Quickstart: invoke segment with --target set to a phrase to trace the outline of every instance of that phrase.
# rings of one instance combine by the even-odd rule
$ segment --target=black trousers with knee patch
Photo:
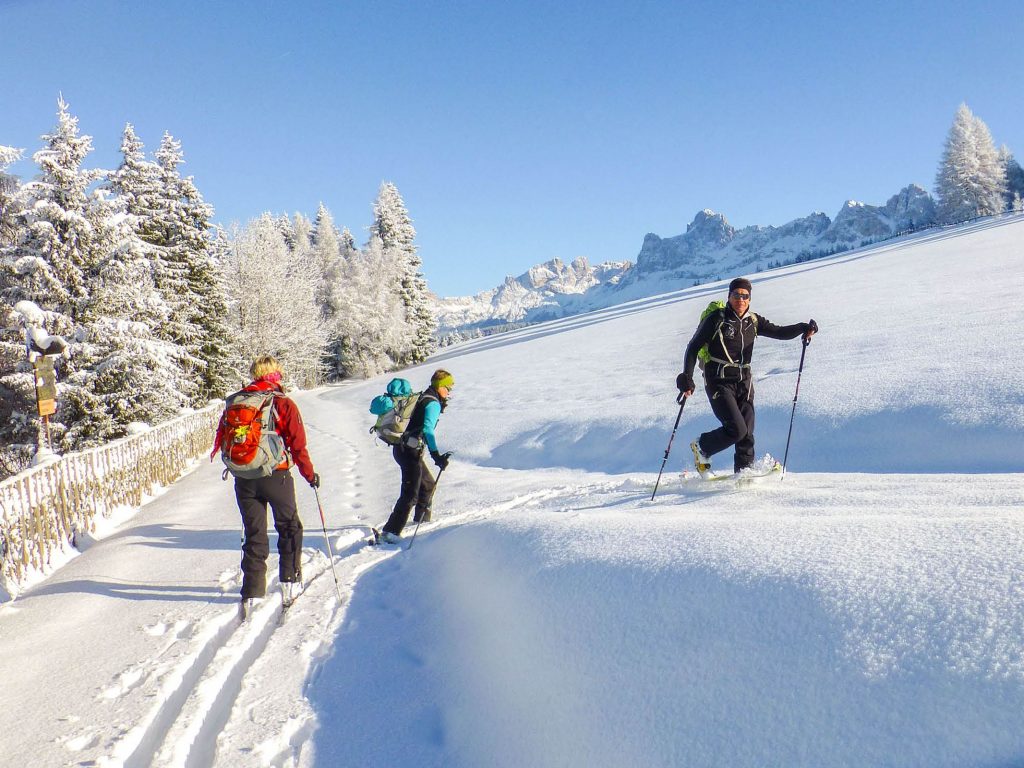
[[[267,506],[271,508],[278,537],[279,577],[282,582],[301,581],[301,554],[303,535],[303,527],[298,514],[293,479],[289,471],[274,471],[270,477],[254,479],[235,478],[235,493],[242,519],[244,532],[241,566],[243,577],[241,593],[243,599],[266,596],[266,563],[269,553]]]
[[[752,381],[748,378],[732,381],[714,380],[706,385],[705,389],[714,413],[722,424],[719,428],[702,434],[699,439],[701,449],[705,455],[709,457],[735,444],[734,463],[734,471],[737,472],[753,463],[755,458],[754,443],[755,412],[753,399],[754,395]]]

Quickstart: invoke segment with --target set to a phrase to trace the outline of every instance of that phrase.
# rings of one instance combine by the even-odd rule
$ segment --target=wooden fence
[[[182,476],[193,460],[210,452],[222,404],[212,404],[205,409],[187,414],[142,433],[85,451],[65,455],[53,462],[33,468],[0,482],[0,600],[4,591],[14,597],[28,572],[44,570],[50,564],[52,553],[74,545],[78,532],[95,532],[97,516],[108,516],[120,506],[137,507],[155,487],[169,485]]]

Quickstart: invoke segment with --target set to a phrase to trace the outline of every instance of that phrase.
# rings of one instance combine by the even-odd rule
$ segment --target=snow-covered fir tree
[[[296,246],[296,234],[293,219],[285,214],[281,214],[274,219],[275,223],[279,230],[288,249],[291,250]]]
[[[969,110],[966,104],[962,104],[957,112],[947,137],[936,181],[940,220],[945,223],[953,223],[980,216],[995,214],[1004,211],[1006,181],[1005,170],[987,126]]]
[[[51,421],[53,438],[62,452],[101,443],[115,434],[117,430],[94,389],[95,373],[92,367],[102,358],[102,341],[95,338],[91,326],[98,316],[92,287],[100,266],[112,246],[105,220],[111,211],[105,201],[89,193],[90,186],[101,178],[102,172],[83,169],[83,161],[92,149],[91,136],[79,135],[77,118],[71,115],[62,97],[58,102],[57,126],[42,138],[45,145],[32,156],[41,171],[34,181],[23,186],[24,199],[17,216],[18,232],[14,245],[4,249],[1,284],[4,288],[4,299],[11,307],[19,300],[33,301],[45,314],[48,333],[64,337],[70,344],[66,354],[58,363],[58,410]],[[5,377],[33,375],[22,367],[20,371],[7,372]]]
[[[331,214],[321,201],[316,216],[312,233],[312,246],[313,260],[321,278],[317,288],[316,299],[328,331],[328,343],[326,365],[329,375],[336,375],[340,350],[340,338],[337,326],[337,318],[346,311],[343,295],[344,263],[340,250],[340,238]]]
[[[213,209],[203,198],[191,176],[182,176],[179,169],[184,161],[180,143],[166,132],[155,154],[161,177],[161,198],[159,203],[160,237],[168,272],[168,283],[160,289],[164,293],[176,291],[177,341],[187,350],[197,383],[196,404],[200,405],[212,397],[222,397],[232,390],[238,372],[232,362],[235,356],[231,348],[233,340],[226,318],[227,295],[222,265],[213,252],[214,237],[212,223]]]
[[[359,251],[355,241],[354,237],[348,227],[344,227],[339,237],[339,253],[342,260],[347,260],[351,258]]]
[[[314,224],[304,214],[296,212],[293,216],[291,222],[291,239],[288,243],[289,247],[296,257],[304,260],[309,258],[309,255],[312,249]]]
[[[342,309],[332,302],[333,286],[341,277],[342,266],[339,237],[331,213],[321,201],[314,221],[311,237],[313,258],[318,272],[322,278],[317,291],[317,300],[327,322]]]
[[[17,177],[4,171],[20,159],[23,151],[10,147],[0,146],[0,296],[4,297],[0,302],[0,479],[15,474],[28,466],[36,450],[40,434],[40,421],[36,413],[34,381],[31,364],[27,360],[21,317],[8,302],[17,297],[17,284],[18,276],[13,267],[17,255],[12,247],[18,235],[18,213],[22,199],[22,187]]]
[[[337,336],[338,353],[336,374],[342,377],[368,377],[399,367],[403,358],[409,354],[409,341],[415,331],[407,319],[401,280],[403,272],[401,265],[384,247],[379,237],[372,235],[365,249],[357,252],[344,261],[343,277],[338,286],[335,300],[345,309],[336,316],[333,327]]]
[[[280,223],[269,214],[265,214],[250,223],[233,238],[228,259],[228,270],[233,277],[229,283],[231,325],[239,340],[244,356],[250,360],[259,355],[272,354],[281,361],[290,379],[304,386],[312,386],[322,381],[327,334],[315,296],[317,284],[306,265],[297,263],[285,240]]]
[[[172,341],[160,337],[159,329],[165,326],[173,310],[156,288],[153,276],[152,247],[140,240],[132,216],[122,215],[125,200],[116,199],[109,204],[109,214],[104,221],[104,236],[110,244],[98,269],[93,289],[95,318],[90,324],[90,333],[95,341],[96,359],[91,372],[94,376],[92,386],[113,422],[111,437],[127,435],[135,423],[154,425],[172,418],[193,401],[198,387],[194,378],[189,376],[187,351]]]
[[[0,248],[11,245],[14,241],[16,230],[16,213],[19,196],[20,183],[17,177],[11,174],[6,173],[7,168],[21,158],[22,151],[16,148],[0,145]]]
[[[999,160],[1004,169],[1006,184],[1005,198],[1007,210],[1018,211],[1024,210],[1024,169],[1016,160],[1007,146],[1003,145],[999,152]]]
[[[434,334],[437,327],[426,282],[420,270],[422,262],[414,242],[416,233],[403,200],[396,186],[390,182],[383,182],[374,205],[374,221],[370,234],[380,239],[384,254],[396,259],[400,268],[402,301],[406,310],[407,320],[413,332],[408,352],[402,353],[396,362],[403,365],[423,362],[435,348]]]

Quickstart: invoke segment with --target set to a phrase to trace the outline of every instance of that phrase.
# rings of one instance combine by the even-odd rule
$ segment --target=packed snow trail
[[[282,623],[275,551],[269,559],[268,595],[245,624],[238,619],[240,521],[230,481],[221,482],[221,466],[203,461],[175,486],[148,503],[116,533],[97,542],[16,601],[0,607],[0,675],[3,705],[33,727],[4,729],[0,744],[5,763],[26,765],[193,766],[215,765],[216,743],[239,696],[256,684],[269,654],[274,675],[286,674],[285,684],[273,680],[276,697],[267,720],[277,723],[281,706],[288,714],[277,728],[262,732],[263,748],[284,760],[297,735],[311,731],[312,713],[279,692],[287,688],[301,703],[303,682],[317,658],[328,652],[343,612],[328,563],[313,492],[297,482],[305,535],[302,569],[309,585]],[[369,499],[363,485],[388,467],[385,462],[360,460],[360,452],[372,446],[362,437],[358,415],[339,420],[336,404],[318,415],[316,392],[297,396],[306,413],[312,454],[324,479],[322,497],[346,601],[357,572],[390,553],[363,552],[364,510],[373,509],[378,523],[385,484],[373,484]]]

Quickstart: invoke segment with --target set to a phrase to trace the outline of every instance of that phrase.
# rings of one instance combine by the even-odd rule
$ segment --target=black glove
[[[809,338],[812,333],[817,333],[819,329],[817,324],[812,318],[808,323],[804,324],[807,326],[804,335],[805,339]]]
[[[439,469],[443,470],[447,468],[452,452],[447,452],[442,454],[437,451],[431,451],[430,455],[435,464]]]
[[[683,372],[678,374],[676,381],[677,389],[682,393],[689,392],[695,390],[695,384],[692,375]]]
[[[309,484],[312,488],[317,489],[320,487],[320,477],[318,473],[314,473],[312,478],[309,482]]]

